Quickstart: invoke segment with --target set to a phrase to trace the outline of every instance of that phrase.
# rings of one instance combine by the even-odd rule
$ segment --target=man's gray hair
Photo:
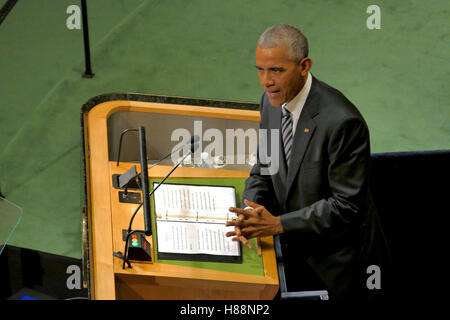
[[[298,62],[302,59],[308,56],[309,51],[307,38],[304,35],[300,30],[290,25],[284,24],[277,24],[266,29],[260,37],[256,45],[263,48],[273,48],[277,47],[281,45],[286,45],[289,50],[288,54],[288,58],[294,60]]]

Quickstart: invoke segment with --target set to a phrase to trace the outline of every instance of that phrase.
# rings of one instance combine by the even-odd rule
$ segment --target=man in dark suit
[[[268,29],[261,35],[256,48],[256,66],[261,84],[265,90],[260,103],[261,120],[260,128],[268,131],[266,155],[278,155],[279,170],[268,175],[264,169],[267,161],[259,157],[248,178],[243,196],[245,209],[229,208],[239,215],[239,219],[227,224],[236,228],[227,235],[250,246],[247,239],[263,236],[280,234],[284,252],[288,260],[284,263],[292,270],[297,270],[295,277],[288,278],[288,285],[295,290],[327,289],[333,299],[355,299],[370,294],[366,285],[368,265],[381,265],[380,258],[385,251],[379,245],[384,243],[369,189],[370,151],[369,132],[363,117],[352,103],[340,92],[312,76],[310,72],[312,61],[308,56],[308,43],[301,31],[289,25],[276,25]],[[279,140],[270,139],[273,134],[279,134]]]

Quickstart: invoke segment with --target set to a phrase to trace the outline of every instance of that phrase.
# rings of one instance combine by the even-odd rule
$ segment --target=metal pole
[[[1,8],[0,9],[0,25],[3,21],[13,8],[15,4],[16,4],[18,0],[7,0],[3,7]]]
[[[83,75],[83,77],[87,78],[91,78],[94,77],[94,73],[92,73],[91,66],[90,52],[89,39],[88,21],[87,12],[87,7],[86,0],[81,0],[82,19],[83,25],[83,38],[84,42],[85,62],[85,71]]]

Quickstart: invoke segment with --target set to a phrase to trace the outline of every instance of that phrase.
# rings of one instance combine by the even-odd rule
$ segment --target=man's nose
[[[263,72],[262,76],[261,77],[261,81],[263,86],[265,87],[269,87],[274,85],[274,81],[270,75],[270,73],[268,72]]]

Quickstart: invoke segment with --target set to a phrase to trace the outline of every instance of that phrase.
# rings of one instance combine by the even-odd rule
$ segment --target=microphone
[[[197,135],[193,135],[188,143],[182,145],[176,148],[159,160],[155,163],[151,165],[149,169],[160,163],[164,160],[173,155],[174,153],[187,146],[190,144],[191,146],[191,150],[192,154],[194,151],[193,147],[196,145],[195,151],[198,147],[198,142],[200,139],[201,138]]]
[[[190,144],[190,150],[174,167],[156,187],[151,191],[153,192],[148,193],[148,188],[143,187],[142,190],[144,199],[135,211],[131,217],[127,234],[125,241],[125,248],[123,257],[123,270],[126,262],[129,267],[132,267],[128,259],[128,247],[129,237],[133,234],[137,232],[143,232],[138,230],[131,231],[131,226],[135,216],[141,207],[144,205],[144,219],[145,229],[144,233],[147,235],[151,235],[151,219],[149,205],[149,199],[153,194],[166,180],[173,172],[185,159],[189,155],[197,150],[199,146],[199,137],[196,135],[191,137]],[[146,164],[142,156],[146,150],[144,146],[145,142],[145,131],[143,127],[139,127],[140,140],[141,144],[141,153],[141,165]],[[146,183],[144,181],[143,185],[148,184],[148,173]],[[146,205],[146,198],[147,200],[148,209],[145,211]],[[146,174],[144,173],[144,180]],[[144,188],[145,190],[146,193],[144,193]]]
[[[123,136],[127,133],[131,131],[139,131],[139,129],[133,128],[127,128],[122,132],[120,136],[119,147],[118,151],[117,164],[115,165],[119,166],[121,151]]]
[[[198,139],[199,141],[199,137],[197,135],[191,137],[191,142],[190,140],[191,145],[190,152],[185,155],[174,167],[158,185],[152,192],[148,194],[148,198],[149,200],[151,196],[156,190],[172,173],[185,159],[189,155],[197,150],[199,146]],[[135,216],[144,203],[145,202],[141,202],[137,209],[135,211],[130,220],[128,231],[129,233],[131,230],[131,226]],[[147,198],[145,197],[146,193],[143,192],[144,199]],[[150,228],[150,236],[151,234],[151,226],[149,226]],[[146,227],[147,230],[147,223],[145,223]],[[147,186],[148,184],[148,179],[147,181]],[[148,186],[146,189],[148,190]],[[147,220],[150,221],[150,219]]]
[[[178,167],[183,163],[186,157],[193,153],[198,149],[199,145],[199,143],[198,142],[194,143],[195,140],[194,137],[199,137],[197,136],[193,136],[191,139],[191,145],[190,152],[186,153],[186,154],[174,167],[165,177],[152,191],[149,195],[149,199],[154,192],[158,189],[160,185],[162,185],[165,181],[173,172]]]
[[[199,143],[198,142],[200,139],[198,135],[195,135],[191,137],[191,153],[194,153],[199,146]]]

